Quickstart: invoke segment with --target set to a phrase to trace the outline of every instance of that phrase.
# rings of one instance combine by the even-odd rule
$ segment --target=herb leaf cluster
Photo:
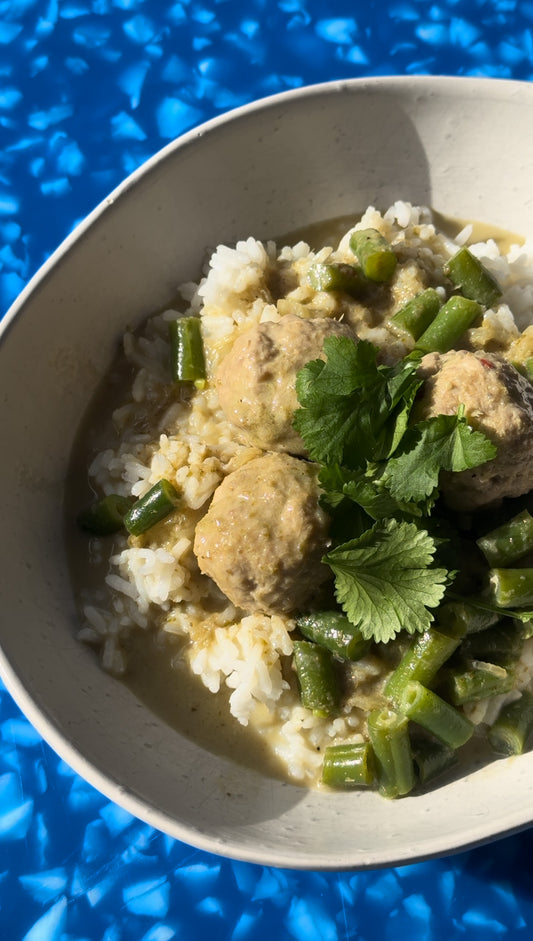
[[[300,407],[295,412],[294,425],[301,436],[311,459],[322,465],[319,478],[323,493],[322,501],[333,517],[334,544],[324,558],[334,573],[336,598],[351,621],[367,639],[388,643],[402,630],[412,634],[426,630],[434,618],[431,610],[439,605],[455,573],[437,562],[439,539],[431,534],[430,516],[439,495],[439,477],[442,471],[457,472],[472,468],[495,457],[496,447],[481,433],[470,428],[463,407],[454,415],[443,415],[416,421],[415,398],[424,381],[417,375],[420,356],[411,354],[394,366],[378,364],[377,348],[365,339],[355,343],[347,337],[327,337],[324,342],[325,360],[312,360],[298,373],[296,390]]]

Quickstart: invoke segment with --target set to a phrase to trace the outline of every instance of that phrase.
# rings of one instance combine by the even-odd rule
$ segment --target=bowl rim
[[[206,135],[251,113],[272,108],[289,101],[318,94],[341,93],[347,90],[369,91],[382,89],[386,91],[400,90],[410,87],[421,92],[433,89],[459,93],[467,86],[478,92],[490,91],[491,97],[498,94],[508,95],[509,91],[514,89],[516,93],[533,95],[533,83],[522,80],[482,76],[428,75],[387,75],[341,79],[314,83],[264,96],[226,111],[203,122],[184,132],[156,151],[122,180],[81,219],[37,269],[0,319],[0,338],[9,327],[28,297],[49,274],[62,256],[66,254],[103,213],[177,149],[184,149]]]
[[[359,853],[356,847],[347,862],[326,860],[306,849],[304,857],[298,850],[266,853],[237,837],[231,842],[197,832],[135,795],[88,759],[42,710],[0,644],[0,678],[21,711],[55,753],[92,787],[142,821],[180,841],[204,851],[235,860],[296,870],[364,870],[405,865],[464,851],[530,827],[533,817],[533,808],[508,809],[505,818],[488,830],[486,824],[471,828],[467,838],[447,836],[433,839],[432,848],[416,853],[411,845],[392,855],[382,851]],[[262,97],[225,112],[197,125],[163,146],[126,177],[77,224],[32,276],[0,321],[0,344],[22,312],[27,301],[89,229],[119,200],[172,154],[195,143],[201,138],[250,114],[276,107],[299,98],[350,91],[356,93],[374,92],[403,93],[410,88],[415,93],[444,92],[461,96],[467,86],[474,92],[495,98],[508,97],[510,93],[533,95],[533,85],[525,81],[487,77],[403,75],[390,75],[364,78],[352,78],[316,83]]]

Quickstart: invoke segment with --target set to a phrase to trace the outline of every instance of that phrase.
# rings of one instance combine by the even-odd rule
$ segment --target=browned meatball
[[[328,546],[328,517],[318,504],[319,490],[315,465],[280,453],[268,453],[251,461],[226,477],[215,492],[210,508],[197,526],[194,547],[201,571],[210,576],[233,603],[248,612],[289,613],[307,604],[329,577],[329,568],[319,560]]]
[[[443,474],[441,482],[442,491],[449,505],[458,509],[475,509],[496,502],[505,497],[520,496],[533,488],[533,386],[507,361],[494,353],[461,351],[454,351],[444,354],[430,353],[421,360],[420,375],[426,379],[422,407],[424,417],[455,413],[460,405],[464,405],[467,418],[472,427],[483,432],[498,448],[497,456],[492,460],[474,469],[452,474]]]
[[[239,337],[218,368],[216,382],[220,403],[226,418],[236,426],[245,442],[267,450],[276,450],[301,455],[306,453],[301,438],[292,425],[294,413],[298,405],[295,386],[297,372],[310,360],[323,358],[323,343],[326,336],[341,335],[356,339],[354,332],[349,326],[329,319],[306,320],[292,315],[285,315],[279,323],[268,322],[254,326]]]

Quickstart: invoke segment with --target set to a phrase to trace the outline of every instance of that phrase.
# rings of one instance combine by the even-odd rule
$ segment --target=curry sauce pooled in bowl
[[[127,679],[130,652],[145,666],[148,703],[163,682],[179,686],[185,674],[198,678],[207,698],[221,690],[232,725],[251,728],[290,780],[313,787],[375,787],[386,797],[402,796],[473,762],[481,745],[489,758],[523,752],[533,726],[533,521],[528,510],[533,474],[533,253],[530,247],[478,239],[472,225],[456,226],[454,237],[428,209],[398,202],[382,214],[371,207],[325,247],[248,240],[215,248],[199,283],[181,285],[175,303],[123,338],[127,368],[119,384],[121,400],[112,413],[113,433],[89,463],[89,481],[98,499],[78,515],[86,537],[80,638],[99,649],[104,668]],[[102,583],[88,585],[88,555]]]

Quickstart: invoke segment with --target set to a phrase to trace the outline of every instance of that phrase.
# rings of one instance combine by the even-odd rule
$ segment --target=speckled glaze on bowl
[[[197,277],[207,247],[250,235],[269,238],[333,216],[358,212],[370,204],[385,207],[398,198],[426,204],[443,213],[487,222],[524,234],[532,231],[533,86],[509,81],[423,77],[356,80],[311,87],[269,98],[216,119],[176,140],[137,171],[85,220],[37,274],[3,321],[0,342],[0,405],[3,459],[0,463],[4,569],[0,589],[0,670],[8,689],[41,734],[76,771],[130,812],[179,839],[212,852],[268,865],[313,869],[369,868],[413,861],[455,851],[525,827],[533,819],[533,754],[494,763],[425,795],[388,803],[373,793],[316,793],[274,780],[209,753],[177,734],[100,668],[92,652],[75,641],[76,614],[61,524],[64,481],[73,437],[95,385],[108,366],[119,335],[169,299],[178,283]]]

